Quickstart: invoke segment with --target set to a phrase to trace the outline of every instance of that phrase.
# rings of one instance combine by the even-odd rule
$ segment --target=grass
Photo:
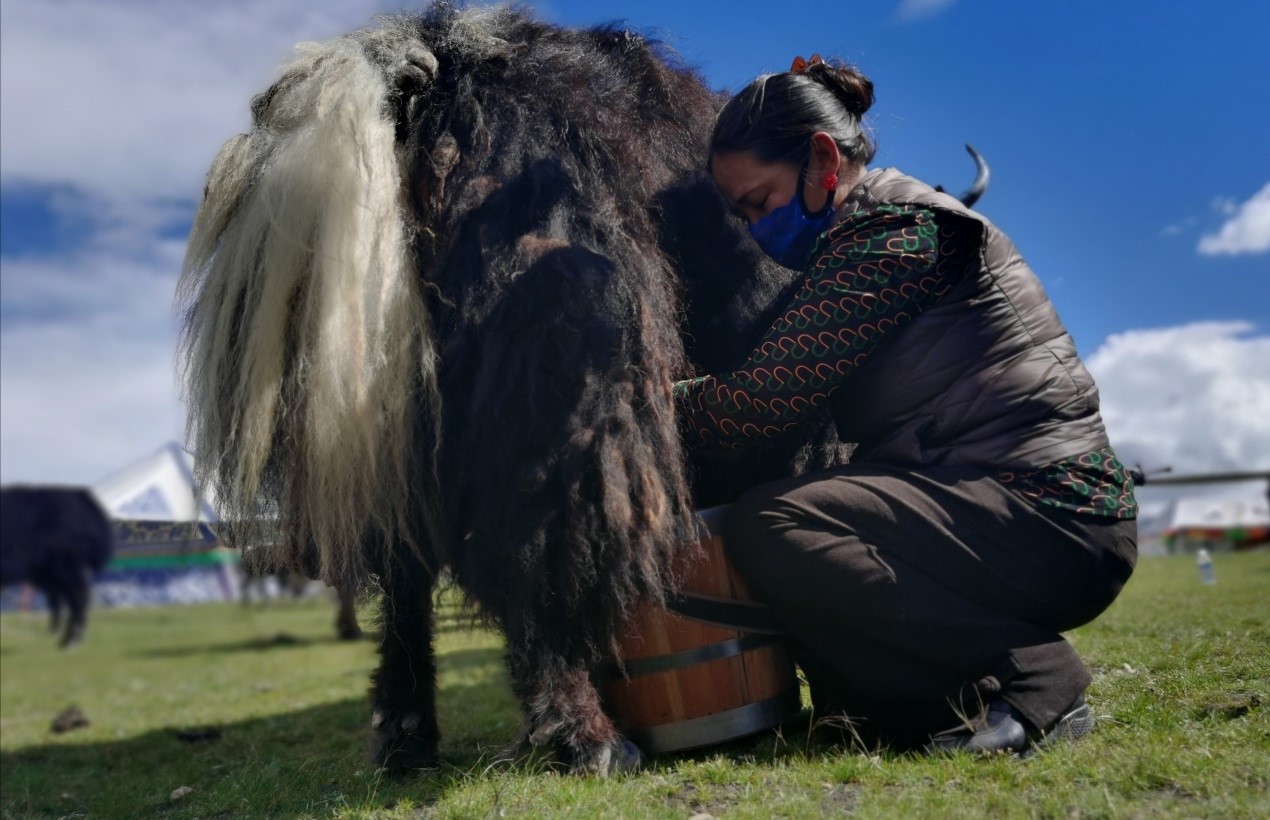
[[[1101,724],[1088,740],[1026,759],[931,758],[852,751],[820,735],[770,733],[697,754],[655,759],[642,773],[606,781],[560,776],[541,762],[493,763],[495,752],[517,732],[517,711],[509,692],[497,635],[471,628],[448,601],[441,607],[439,653],[444,767],[398,779],[384,776],[365,762],[367,676],[373,664],[373,644],[334,641],[334,607],[319,601],[279,604],[266,609],[219,605],[164,609],[93,611],[86,645],[59,653],[42,617],[16,613],[0,616],[0,814],[4,817],[372,817],[377,818],[525,816],[688,817],[700,813],[729,817],[908,816],[1270,817],[1270,719],[1270,552],[1216,556],[1217,586],[1201,585],[1191,558],[1145,558],[1121,599],[1099,621],[1070,635],[1095,674],[1089,697]],[[73,703],[84,711],[92,725],[63,735],[50,733],[52,717]],[[212,726],[223,731],[217,742],[183,743],[176,732]],[[182,785],[194,790],[176,801],[169,794]]]

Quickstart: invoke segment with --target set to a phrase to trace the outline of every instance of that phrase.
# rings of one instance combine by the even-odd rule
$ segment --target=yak
[[[75,487],[14,486],[0,489],[0,587],[24,582],[32,584],[44,594],[50,607],[52,628],[59,629],[64,606],[67,612],[60,643],[63,649],[83,639],[90,596],[91,577],[105,568],[113,554],[113,534],[107,515],[89,490]]]
[[[551,750],[570,770],[602,774],[638,765],[639,751],[624,739],[597,693],[595,675],[624,620],[640,601],[664,602],[698,534],[694,508],[726,502],[754,483],[846,461],[849,451],[826,414],[804,431],[744,454],[688,456],[679,439],[670,392],[673,380],[738,366],[766,330],[798,276],[766,260],[704,172],[707,141],[723,99],[659,42],[617,26],[580,29],[553,26],[516,7],[468,8],[442,2],[300,50],[271,86],[251,101],[251,132],[230,138],[213,162],[192,232],[178,292],[189,443],[200,479],[220,499],[225,538],[334,585],[382,591],[380,657],[371,684],[372,760],[392,770],[430,765],[438,756],[431,592],[442,571],[505,637],[512,684],[523,713],[522,740]]]

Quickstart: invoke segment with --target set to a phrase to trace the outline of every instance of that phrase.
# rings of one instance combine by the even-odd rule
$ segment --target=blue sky
[[[547,20],[575,26],[622,20],[670,43],[715,87],[735,90],[760,72],[786,69],[794,54],[838,56],[861,67],[875,82],[878,101],[869,117],[881,148],[876,161],[960,191],[974,171],[961,145],[971,141],[992,164],[993,182],[979,209],[1011,235],[1040,276],[1099,382],[1114,443],[1129,459],[1188,470],[1270,467],[1270,156],[1269,3],[1028,3],[982,0],[885,0],[827,4],[549,1],[531,5]],[[266,85],[295,42],[337,35],[397,6],[369,1],[296,3],[272,0],[177,4],[131,0],[4,0],[0,19],[0,480],[91,481],[180,435],[182,416],[174,381],[172,290],[204,173],[220,143],[247,125],[247,100]]]

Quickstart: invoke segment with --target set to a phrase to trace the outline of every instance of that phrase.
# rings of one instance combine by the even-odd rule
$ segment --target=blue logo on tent
[[[152,485],[144,492],[134,497],[125,504],[116,509],[114,517],[118,518],[141,519],[153,519],[173,516],[171,510],[157,486]]]

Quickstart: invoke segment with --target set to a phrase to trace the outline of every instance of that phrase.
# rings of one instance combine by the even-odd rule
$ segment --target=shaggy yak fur
[[[60,643],[64,648],[82,639],[89,605],[91,578],[106,566],[113,554],[113,535],[109,519],[89,490],[70,487],[8,487],[0,491],[0,586],[29,582],[45,595],[50,609],[52,629],[58,630],[64,605],[68,613]]]
[[[475,10],[438,5],[326,43],[307,45],[274,85],[252,101],[252,131],[229,140],[214,162],[193,231],[178,299],[185,313],[183,351],[192,443],[202,480],[216,492],[232,543],[273,545],[276,560],[348,589],[371,582],[383,591],[381,658],[371,686],[374,761],[395,769],[429,764],[437,754],[430,590],[443,569],[503,634],[527,741],[550,748],[571,769],[603,773],[633,764],[632,752],[602,704],[591,676],[637,601],[661,601],[674,584],[672,565],[696,539],[693,509],[729,499],[745,485],[845,459],[830,426],[737,459],[688,463],[676,430],[670,390],[673,379],[738,366],[769,324],[794,274],[767,263],[703,174],[706,143],[721,100],[655,43],[614,27],[571,31],[543,23],[516,9]]]

